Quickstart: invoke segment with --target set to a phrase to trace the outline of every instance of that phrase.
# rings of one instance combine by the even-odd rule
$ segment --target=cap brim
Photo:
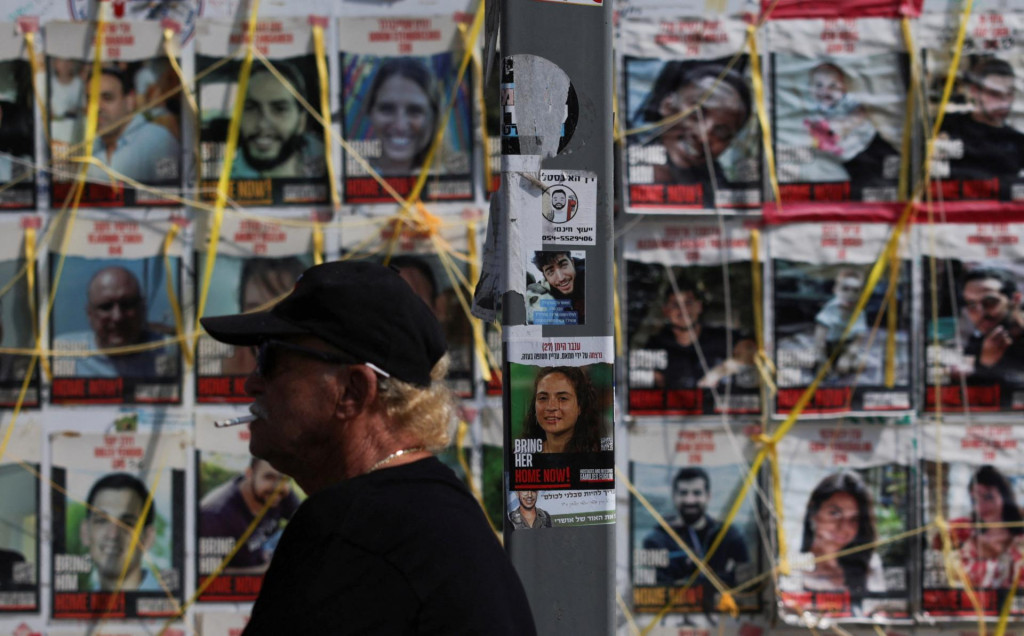
[[[201,318],[200,322],[208,334],[216,340],[228,344],[242,346],[256,345],[269,338],[277,336],[307,334],[308,330],[284,320],[270,312],[253,313]]]

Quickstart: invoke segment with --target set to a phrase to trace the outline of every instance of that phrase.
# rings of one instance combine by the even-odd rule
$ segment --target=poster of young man
[[[773,88],[771,95],[773,141],[783,214],[790,208],[799,209],[805,203],[839,213],[851,207],[839,205],[859,201],[858,209],[872,203],[897,203],[907,91],[907,57],[899,20],[877,18],[770,21],[767,36],[772,51],[769,58]]]
[[[757,347],[752,306],[762,299],[753,297],[750,231],[736,222],[724,225],[724,236],[717,223],[665,222],[636,224],[623,239],[623,255],[626,260],[625,295],[627,341],[629,345],[629,412],[634,415],[737,413],[760,413],[759,373],[754,365]]]
[[[393,218],[379,218],[377,222],[353,224],[342,228],[342,250],[348,258],[386,263],[398,269],[401,275],[432,310],[444,329],[450,362],[447,384],[458,397],[472,397],[474,393],[476,356],[472,323],[461,301],[471,303],[472,289],[468,283],[470,241],[477,240],[465,218],[445,216],[435,236],[408,223],[399,223]],[[364,253],[368,246],[372,246],[373,254]]]
[[[1019,504],[1024,483],[1021,467],[1024,462],[1019,440],[1024,433],[1020,425],[1007,423],[923,425],[921,475],[922,476],[923,524],[929,525],[924,544],[921,609],[927,618],[946,617],[972,620],[979,614],[998,617],[1005,606],[1012,582],[1024,563],[1024,529]],[[943,549],[944,541],[937,528],[931,526],[940,508],[949,527],[949,553]],[[1024,613],[1023,590],[1019,589],[1009,606],[1011,618]],[[951,582],[945,565],[949,561],[955,573]]]
[[[1024,247],[1018,243],[1024,224],[966,223],[922,227],[918,229],[923,258],[925,375],[924,409],[932,411],[971,412],[1024,410],[1024,256]]]
[[[1009,12],[982,12],[969,16],[967,35],[963,44],[954,92],[946,107],[940,132],[935,142],[930,163],[932,198],[940,199],[947,210],[977,213],[993,210],[993,202],[1024,202],[1024,103],[1015,96],[1022,86],[1021,70],[1024,66],[1024,44],[1015,36],[1024,26],[1024,16]],[[940,14],[921,17],[921,43],[927,83],[930,126],[937,116],[957,34],[956,24]]]
[[[911,408],[912,365],[910,351],[911,298],[909,261],[901,261],[896,296],[897,313],[893,347],[889,347],[889,305],[885,298],[890,279],[889,272],[879,281],[862,312],[853,317],[869,272],[889,237],[891,225],[872,223],[799,223],[773,228],[769,237],[772,266],[773,327],[777,386],[776,412],[789,413],[831,357],[831,366],[802,413],[823,414],[906,411]],[[892,364],[893,384],[887,387],[886,370]],[[908,254],[905,241],[902,254]]]
[[[724,521],[748,472],[747,466],[754,450],[745,431],[738,426],[729,433],[720,427],[685,426],[667,423],[637,427],[630,432],[629,446],[631,478],[635,487],[659,513],[665,522],[683,542],[682,547],[637,498],[631,498],[629,537],[631,556],[630,567],[634,610],[640,613],[658,613],[670,606],[670,613],[704,614],[706,618],[694,617],[698,624],[715,625],[720,591],[693,559],[703,560],[715,579],[728,591],[757,575],[760,551],[753,488],[740,506],[738,514],[727,527]],[[740,611],[751,612],[760,609],[759,595],[754,587],[733,595]]]
[[[528,253],[525,271],[527,324],[538,325],[586,325],[586,253],[581,250],[557,249],[544,249]]]
[[[342,121],[343,135],[351,151],[345,153],[343,174],[344,200],[349,203],[394,203],[393,198],[376,179],[380,177],[401,197],[408,196],[425,170],[429,176],[420,197],[424,201],[464,201],[473,199],[474,142],[471,83],[467,74],[455,88],[462,54],[462,39],[453,16],[387,17],[341,19],[338,25],[340,49]],[[425,163],[433,146],[434,150],[429,167]]]
[[[592,524],[614,522],[613,406],[612,401],[613,370],[612,363],[613,349],[611,339],[599,337],[517,339],[508,343],[508,375],[511,423],[505,440],[506,464],[510,467],[508,486],[510,491],[571,491],[570,498],[595,497],[585,519],[576,519],[565,523]],[[586,492],[604,490],[604,495]]]
[[[312,26],[308,17],[293,16],[261,19],[256,27],[255,46],[269,61],[271,66],[258,59],[253,62],[240,116],[238,140],[230,173],[229,200],[241,205],[258,206],[325,203],[330,199],[323,128],[296,97],[297,92],[319,113],[321,89],[314,50]],[[228,133],[238,100],[237,90],[241,61],[232,61],[206,74],[206,70],[230,56],[239,57],[248,40],[248,21],[199,20],[196,31],[196,73],[205,75],[199,82],[198,95],[200,111],[200,185],[203,199],[213,200],[223,166]]]
[[[231,414],[207,412],[197,415],[196,436],[197,494],[196,498],[197,540],[197,586],[204,586],[212,575],[216,577],[198,598],[199,602],[242,602],[255,600],[283,529],[298,507],[301,495],[291,480],[274,469],[268,462],[251,456],[248,450],[249,432],[246,426],[216,428],[213,421],[230,418]],[[255,524],[253,531],[230,559],[225,561],[240,539]]]
[[[180,82],[164,50],[163,28],[158,22],[121,21],[105,23],[102,70],[99,80],[97,129],[92,149],[84,149],[96,27],[96,22],[51,22],[46,25],[46,48],[50,97],[48,109],[52,168],[50,194],[52,207],[59,208],[69,200],[82,166],[76,159],[89,153],[100,165],[90,164],[85,176],[87,180],[80,202],[83,206],[116,207],[178,205],[172,198],[181,194],[182,139]]]
[[[888,541],[909,529],[911,496],[909,459],[912,443],[908,430],[892,426],[833,421],[796,426],[778,444],[783,500],[783,529],[788,547],[790,573],[779,577],[777,592],[780,613],[787,622],[798,623],[805,612],[837,619],[872,622],[909,618],[909,591],[908,576],[911,542],[907,540]]]
[[[0,613],[33,613],[39,610],[40,598],[40,484],[37,476],[41,463],[42,428],[34,418],[22,416],[11,436],[0,464],[0,490],[4,495],[0,500]]]
[[[281,217],[277,220],[235,216],[225,216],[220,228],[219,241],[204,312],[207,317],[263,310],[291,291],[297,279],[314,262],[313,223],[309,216]],[[245,380],[256,366],[256,357],[250,347],[237,347],[218,342],[204,334],[200,337],[197,352],[197,367],[196,398],[198,403],[231,402],[249,403],[251,399],[244,391]],[[197,307],[206,273],[206,247],[209,239],[209,215],[198,221],[196,246],[203,246],[195,255]]]
[[[19,276],[26,264],[24,239],[26,226],[30,226],[37,219],[33,217],[0,219],[0,254],[6,255],[0,261],[0,284],[11,287],[0,298],[0,348],[27,350],[35,348],[33,324],[34,318],[31,309],[39,294],[38,288],[30,289],[27,271]],[[1,352],[0,357],[0,408],[11,408],[17,405],[23,384],[31,362],[31,355]],[[39,386],[40,368],[37,360],[29,386],[21,406],[34,407],[39,405]]]
[[[174,220],[136,221],[117,217],[77,218],[63,258],[55,251],[50,258],[50,289],[57,289],[50,317],[51,348],[56,352],[52,360],[51,401],[56,404],[96,404],[129,403],[167,404],[180,402],[182,374],[180,349],[175,339],[179,331],[175,308],[181,306],[180,266],[183,243],[179,234],[164,254],[164,244]],[[66,225],[57,233],[59,237],[68,230]]]
[[[739,19],[622,17],[620,45],[624,77],[624,122],[629,131],[625,150],[626,210],[639,213],[701,212],[710,208],[730,210],[757,209],[761,203],[761,145],[754,109],[754,100],[749,77],[748,56],[736,54],[746,48],[746,23]]]
[[[187,436],[186,432],[154,434],[130,433],[67,435],[58,434],[51,436],[52,478],[53,583],[52,617],[56,619],[79,619],[154,618],[174,615],[182,602],[184,582],[185,473]]]
[[[32,89],[31,69],[21,28],[17,24],[4,22],[0,26],[0,82],[0,210],[32,209],[36,206],[35,133],[34,107],[35,101]]]

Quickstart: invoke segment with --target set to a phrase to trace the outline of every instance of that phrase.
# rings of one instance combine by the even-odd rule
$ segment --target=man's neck
[[[682,517],[678,517],[679,526],[682,528],[689,528],[698,531],[703,530],[708,524],[708,520],[707,515],[702,515],[698,520],[691,524],[688,524]]]
[[[303,176],[298,161],[298,153],[296,150],[289,158],[274,166],[268,169],[261,171],[261,176],[266,177],[288,177]]]
[[[672,326],[673,333],[678,344],[685,346],[690,346],[699,338],[701,330],[701,324],[691,324],[693,325],[681,327],[677,326]]]
[[[521,516],[528,526],[532,527],[537,516],[536,508],[527,509],[521,506],[520,511]]]

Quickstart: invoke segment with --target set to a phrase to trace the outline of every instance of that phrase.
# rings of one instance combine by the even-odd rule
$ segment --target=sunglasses
[[[976,311],[979,306],[985,310],[992,310],[999,306],[1003,301],[1003,297],[996,295],[988,295],[976,301],[964,302],[962,306],[969,311]]]
[[[385,378],[390,377],[389,374],[371,363],[359,361],[349,356],[320,350],[284,341],[271,339],[263,341],[259,346],[253,348],[257,363],[256,368],[256,373],[266,379],[273,375],[279,363],[279,357],[281,350],[293,354],[331,364],[343,365],[364,364],[372,369],[379,375]]]

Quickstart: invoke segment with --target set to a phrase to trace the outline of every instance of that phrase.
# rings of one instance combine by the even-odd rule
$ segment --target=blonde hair
[[[392,425],[397,429],[415,434],[423,445],[433,451],[440,450],[449,444],[451,436],[451,429],[450,425],[454,411],[454,401],[450,391],[444,380],[449,369],[450,359],[447,353],[434,365],[430,373],[431,383],[428,387],[423,387],[388,377],[384,390],[380,394],[380,403]]]

